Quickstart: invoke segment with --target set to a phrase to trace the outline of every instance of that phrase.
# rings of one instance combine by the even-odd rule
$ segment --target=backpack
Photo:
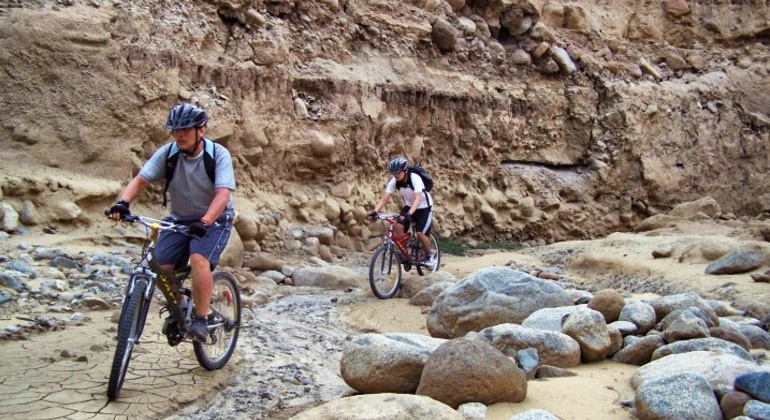
[[[175,141],[168,149],[165,166],[165,183],[163,191],[163,203],[162,207],[166,209],[167,201],[167,191],[170,183],[174,175],[178,160],[181,154]],[[206,172],[213,184],[215,181],[215,176],[216,158],[215,154],[216,148],[213,142],[204,138],[204,150],[203,159]]]
[[[424,184],[424,191],[431,192],[433,185],[433,180],[427,170],[419,166],[415,165],[411,165],[409,168],[409,174],[414,173],[420,176]],[[407,175],[406,180],[406,185],[413,189],[415,189],[411,183],[411,177]]]

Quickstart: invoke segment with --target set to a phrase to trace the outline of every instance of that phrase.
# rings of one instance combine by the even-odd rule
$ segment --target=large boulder
[[[471,331],[479,331],[485,328],[504,323],[521,323],[532,313],[543,308],[568,306],[573,304],[571,297],[561,286],[552,281],[540,279],[522,272],[503,267],[489,267],[474,272],[442,293],[435,299],[427,318],[428,331],[432,336],[442,338],[453,338],[462,336]]]
[[[459,338],[447,342],[438,347],[425,364],[419,386],[416,394],[428,396],[455,408],[466,402],[479,402],[486,405],[502,402],[520,402],[526,397],[527,387],[527,379],[525,373],[509,358],[486,342]]]

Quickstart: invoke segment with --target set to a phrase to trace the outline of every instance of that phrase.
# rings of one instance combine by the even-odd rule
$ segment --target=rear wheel
[[[431,250],[435,253],[436,257],[435,258],[435,264],[431,267],[427,267],[430,272],[436,272],[439,270],[441,261],[441,251],[438,239],[434,233],[430,233],[429,237],[431,246]]]
[[[241,298],[235,277],[227,272],[214,272],[214,285],[208,320],[209,337],[206,343],[193,340],[194,353],[200,365],[208,370],[220,369],[229,361],[236,346],[239,333],[241,316]]]
[[[428,236],[431,246],[431,251],[436,253],[435,264],[431,265],[422,262],[425,256],[425,251],[420,241],[415,238],[413,243],[410,246],[412,257],[415,261],[421,261],[416,266],[418,274],[422,276],[426,272],[430,273],[438,271],[441,263],[441,254],[439,242],[437,237],[433,232]]]
[[[141,333],[147,312],[144,306],[150,304],[145,298],[145,292],[149,284],[149,280],[145,278],[136,278],[133,289],[126,297],[123,306],[118,327],[117,343],[109,379],[107,394],[110,401],[117,398],[124,382],[133,349]]]
[[[392,246],[383,246],[376,251],[371,260],[369,270],[369,277],[370,285],[375,296],[381,299],[388,299],[393,297],[398,291],[400,286],[402,273],[400,260],[398,254]]]

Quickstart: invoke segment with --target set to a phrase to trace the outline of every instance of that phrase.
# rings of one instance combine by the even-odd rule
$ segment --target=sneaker
[[[193,339],[201,342],[205,342],[208,336],[207,321],[207,317],[202,317],[194,316],[191,324],[187,329],[187,333],[192,336]]]
[[[429,266],[435,266],[435,265],[437,261],[437,254],[435,250],[431,251],[430,255],[425,259],[425,264]]]

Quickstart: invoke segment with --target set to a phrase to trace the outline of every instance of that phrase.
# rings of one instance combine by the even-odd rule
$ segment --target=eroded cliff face
[[[436,181],[434,193],[440,234],[486,240],[550,241],[587,238],[634,227],[639,221],[680,202],[711,195],[727,214],[753,216],[768,207],[766,171],[768,166],[768,11],[765,2],[663,1],[621,1],[305,0],[173,2],[164,0],[23,2],[0,1],[0,56],[2,163],[2,201],[19,209],[26,199],[36,206],[42,225],[68,226],[97,218],[157,146],[170,140],[162,125],[170,105],[182,101],[195,102],[211,113],[210,136],[230,149],[235,161],[240,211],[261,221],[261,247],[285,246],[283,232],[297,226],[332,226],[341,248],[363,248],[371,235],[364,216],[383,192],[388,158],[401,153],[430,170]],[[147,202],[158,203],[158,194],[145,194]]]

